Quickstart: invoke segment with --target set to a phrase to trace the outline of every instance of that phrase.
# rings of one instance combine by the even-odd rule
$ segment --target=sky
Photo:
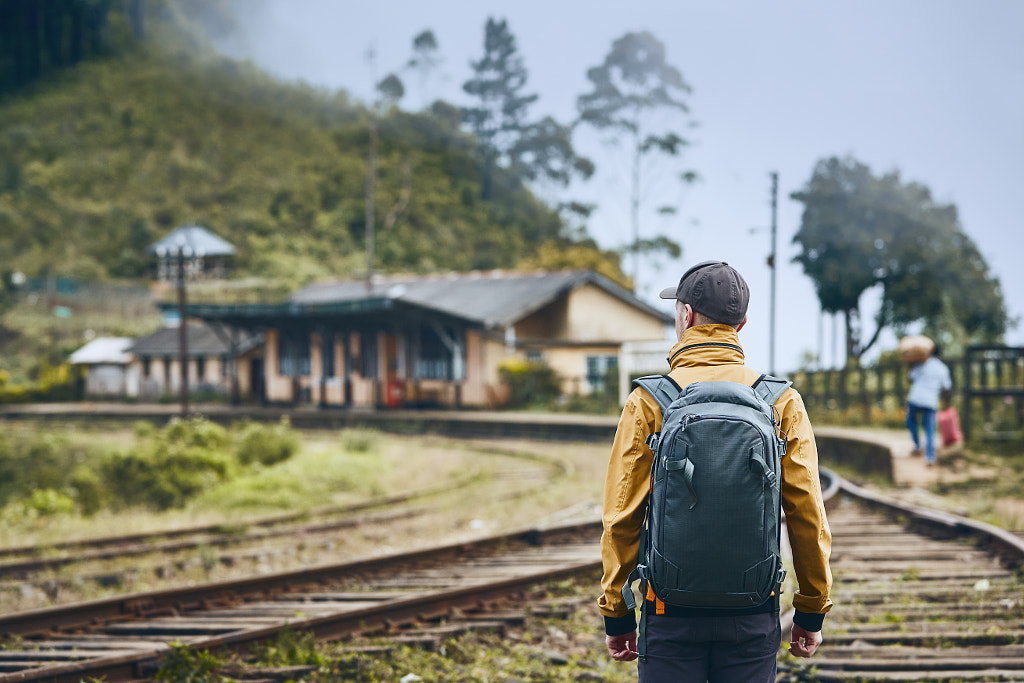
[[[469,62],[481,56],[486,18],[507,19],[529,74],[527,89],[540,95],[530,114],[569,122],[576,116],[576,98],[588,90],[587,69],[602,62],[614,40],[631,31],[650,31],[666,45],[667,61],[679,69],[692,90],[686,99],[697,128],[684,129],[693,142],[684,160],[702,179],[677,194],[678,212],[671,220],[645,218],[641,236],[664,233],[683,246],[682,260],[642,263],[636,294],[669,313],[673,305],[656,297],[661,288],[674,285],[687,266],[708,259],[726,260],[742,273],[752,289],[747,325],[740,333],[749,366],[782,374],[799,368],[806,354],[819,354],[825,367],[843,363],[843,324],[820,313],[812,282],[792,260],[799,250],[792,240],[800,225],[802,205],[789,197],[807,183],[817,160],[850,155],[879,174],[899,169],[902,179],[927,185],[937,201],[956,204],[964,231],[975,241],[1002,286],[1011,317],[1024,318],[1024,235],[1021,216],[1024,150],[1024,3],[1017,0],[772,0],[631,0],[519,0],[513,3],[490,0],[373,0],[237,0],[240,30],[220,45],[225,53],[250,60],[283,80],[298,80],[330,90],[344,89],[359,101],[371,101],[375,79],[402,68],[412,54],[412,38],[427,28],[435,33],[443,63],[424,91],[414,73],[401,73],[408,91],[402,106],[418,109],[428,96],[468,105],[461,86],[470,76]],[[571,197],[599,203],[587,230],[604,247],[617,247],[631,240],[623,177],[598,139],[593,136],[576,141],[577,149],[597,162],[598,174],[585,184],[570,187]],[[775,351],[770,353],[771,284],[770,173],[778,173]],[[877,296],[867,293],[861,303],[866,336],[871,334]],[[1009,344],[1024,345],[1024,321],[1006,335]],[[885,334],[880,348],[895,348],[896,338]],[[365,54],[373,47],[376,67],[370,70]]]

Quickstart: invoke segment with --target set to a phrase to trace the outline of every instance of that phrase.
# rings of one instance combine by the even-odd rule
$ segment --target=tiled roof
[[[179,246],[187,246],[192,255],[201,257],[208,256],[230,255],[235,253],[235,248],[229,243],[200,226],[191,225],[177,228],[162,239],[149,247],[150,253],[159,254],[163,252],[176,254]]]
[[[230,353],[229,344],[216,334],[211,327],[203,323],[188,323],[187,328],[187,344],[189,356],[198,356],[221,355]],[[177,326],[163,328],[145,337],[139,339],[128,349],[132,353],[142,356],[157,356],[177,353],[179,349],[179,330]],[[243,352],[252,347],[253,337],[244,333],[239,337],[239,352]]]
[[[131,360],[131,356],[127,349],[133,344],[134,339],[125,337],[101,337],[92,340],[71,354],[70,359],[71,364],[89,365],[98,364],[128,364]]]
[[[650,306],[606,278],[590,271],[576,270],[572,271],[487,271],[426,275],[395,275],[374,277],[372,290],[368,292],[365,280],[320,283],[309,286],[293,295],[291,301],[299,303],[324,303],[355,300],[382,296],[476,320],[489,327],[513,324],[568,292],[590,282],[629,304],[667,322],[671,322],[671,316]]]

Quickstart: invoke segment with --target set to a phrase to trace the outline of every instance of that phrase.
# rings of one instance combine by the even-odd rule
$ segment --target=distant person
[[[662,403],[641,385],[628,396],[613,442],[604,491],[602,553],[604,571],[599,608],[605,620],[606,647],[616,661],[641,660],[638,667],[640,683],[666,682],[759,683],[776,681],[776,659],[781,642],[779,572],[769,570],[764,602],[745,607],[689,606],[684,599],[670,604],[655,596],[646,580],[640,582],[643,598],[639,633],[636,618],[623,591],[637,566],[645,519],[656,503],[649,504],[654,453],[663,424]],[[832,605],[829,597],[832,580],[829,565],[831,538],[820,488],[817,451],[810,423],[800,395],[783,380],[776,380],[777,387],[761,399],[774,405],[771,432],[785,443],[778,479],[773,470],[759,486],[774,489],[785,515],[799,590],[792,599],[796,610],[788,650],[797,657],[810,657],[822,642],[823,617]],[[739,272],[724,262],[713,261],[697,264],[684,273],[677,286],[661,291],[661,298],[675,299],[677,343],[670,349],[668,380],[654,380],[673,387],[673,394],[684,388],[733,391],[754,398],[763,376],[745,365],[738,334],[745,324],[750,290]],[[698,428],[695,419],[682,424],[696,435],[702,428],[714,431],[701,444],[711,463],[721,459],[720,471],[752,472],[758,483],[762,473],[752,448],[739,452],[716,451],[715,444],[731,441],[735,429],[709,419],[716,426]],[[696,496],[690,509],[748,508],[753,497],[745,489],[732,500],[709,499],[702,488],[710,474],[699,463],[692,473],[694,491],[680,485],[672,496]],[[704,572],[720,560],[696,541],[687,544],[699,557]],[[713,529],[714,519],[697,535],[736,538]],[[686,459],[673,461],[673,470],[686,472]]]
[[[940,350],[937,345],[932,354],[922,362],[911,364],[907,374],[911,384],[908,395],[906,425],[913,439],[915,455],[921,455],[920,430],[922,426],[925,433],[925,461],[928,466],[934,466],[936,462],[935,444],[936,426],[936,415],[942,401],[948,401],[951,396],[952,381],[949,369],[939,358]]]

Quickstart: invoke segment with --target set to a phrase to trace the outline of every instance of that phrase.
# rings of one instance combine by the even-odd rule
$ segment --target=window
[[[617,356],[588,356],[586,361],[587,365],[586,381],[591,390],[599,390],[604,388],[610,374],[617,370]]]
[[[362,331],[360,341],[360,354],[362,362],[362,377],[369,379],[376,379],[378,375],[378,361],[377,332]]]
[[[143,377],[148,379],[150,377],[151,369],[151,358],[148,356],[144,356],[142,359],[142,369]]]
[[[282,333],[279,338],[278,351],[278,359],[279,371],[281,375],[293,377],[310,375],[310,340],[308,334],[293,332],[291,333]]]
[[[324,333],[322,336],[322,359],[323,375],[326,377],[336,377],[335,356],[335,338],[333,333]]]
[[[420,331],[419,344],[419,355],[415,363],[415,376],[420,379],[453,380],[452,353],[434,328],[422,327]],[[442,329],[445,334],[452,335],[451,331],[447,329]]]
[[[202,356],[196,357],[197,377],[199,382],[203,382],[205,380],[206,368],[206,358]]]

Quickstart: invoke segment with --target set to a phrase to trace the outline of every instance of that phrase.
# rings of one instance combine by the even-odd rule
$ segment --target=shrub
[[[502,363],[499,368],[500,379],[509,389],[508,407],[545,406],[559,397],[561,392],[559,378],[553,369],[545,363],[518,359],[512,359]]]
[[[288,459],[298,451],[300,443],[297,434],[292,430],[290,420],[287,416],[283,416],[278,424],[269,426],[251,422],[245,422],[235,428],[235,452],[240,463],[246,465],[257,463],[268,466]]]
[[[174,418],[150,440],[127,454],[117,453],[107,456],[100,466],[100,476],[114,500],[125,505],[141,505],[162,510],[182,506],[192,497],[204,490],[229,478],[234,471],[236,462],[231,450],[231,439],[227,430],[203,418],[192,418],[185,420]]]
[[[230,435],[226,429],[202,417],[194,417],[186,419],[176,417],[171,419],[165,427],[158,432],[157,439],[162,444],[188,447],[193,446],[208,449],[215,449],[226,448],[230,446]]]
[[[191,497],[229,477],[234,465],[232,456],[226,453],[181,445],[172,447],[164,446],[149,450],[143,449],[133,453],[124,454],[118,453],[108,456],[101,466],[101,474],[114,498],[124,505],[140,505],[161,510],[183,506]]]
[[[22,502],[27,512],[33,513],[39,517],[43,517],[73,513],[75,509],[75,501],[68,496],[52,489],[35,489],[29,497]]]
[[[105,507],[107,496],[104,483],[96,472],[81,464],[73,470],[69,478],[67,486],[70,493],[83,515],[90,516],[95,514]]]
[[[81,454],[81,450],[72,446],[62,435],[46,432],[26,437],[16,435],[0,439],[0,505],[25,496],[35,489],[48,489],[60,490],[64,487],[68,474]]]

